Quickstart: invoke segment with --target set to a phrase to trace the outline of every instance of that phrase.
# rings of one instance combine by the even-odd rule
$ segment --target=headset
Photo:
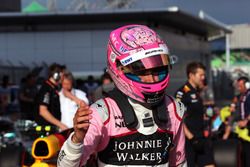
[[[60,76],[61,70],[61,66],[58,64],[55,63],[53,64],[49,67],[49,77],[52,77],[57,83],[61,78],[61,74]]]
[[[61,79],[60,72],[57,72],[57,71],[53,73],[52,77],[55,81],[59,81]]]
[[[250,89],[250,82],[248,81],[246,81],[245,84],[246,89]]]
[[[243,80],[245,85],[246,89],[250,89],[250,82],[248,78],[243,76],[244,77],[241,77],[237,80],[240,81],[238,80]]]

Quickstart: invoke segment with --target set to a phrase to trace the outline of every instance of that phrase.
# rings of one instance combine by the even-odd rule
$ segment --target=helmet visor
[[[158,55],[152,56],[144,58],[127,65],[123,67],[123,71],[128,78],[134,81],[141,82],[142,82],[140,78],[137,76],[151,75],[158,76],[157,82],[159,82],[163,80],[167,76],[170,65],[169,56],[166,54],[160,54]]]
[[[159,54],[161,55],[157,55],[144,58],[134,62],[125,66],[125,69],[129,71],[126,72],[134,73],[135,73],[149,69],[161,67],[165,66],[169,66],[170,65],[169,56],[166,54]],[[125,72],[127,71],[123,71]]]

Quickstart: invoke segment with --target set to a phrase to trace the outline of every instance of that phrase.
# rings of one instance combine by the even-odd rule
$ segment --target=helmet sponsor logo
[[[111,39],[115,47],[120,43],[118,42],[116,37],[114,32],[111,37]]]
[[[128,64],[132,61],[132,57],[129,57],[129,58],[121,61],[122,64]]]
[[[156,49],[158,50],[153,50],[146,52],[145,51],[145,55],[146,55],[159,52],[163,52],[165,50],[161,49]]]
[[[127,52],[129,50],[125,49],[122,45],[120,48],[121,53],[122,52]]]
[[[116,54],[112,52],[111,51],[110,58],[112,62],[115,62],[116,58]]]
[[[123,66],[124,64],[124,66],[134,62],[138,60],[140,60],[144,58],[157,55],[162,54],[168,54],[168,52],[167,48],[162,47],[158,48],[160,47],[156,48],[145,50],[140,51],[136,50],[135,49],[136,53],[132,54],[132,52],[128,53],[130,54],[130,56],[122,59],[121,62]],[[132,57],[133,57],[133,59],[129,59]]]

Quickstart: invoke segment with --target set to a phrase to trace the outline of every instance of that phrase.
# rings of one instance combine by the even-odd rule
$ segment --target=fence
[[[12,84],[20,84],[21,79],[27,75],[29,71],[29,68],[28,67],[16,66],[5,66],[1,65],[0,68],[0,78],[1,78],[5,75],[9,76],[10,82]]]

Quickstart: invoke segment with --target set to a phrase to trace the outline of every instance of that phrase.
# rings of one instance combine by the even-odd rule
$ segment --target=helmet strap
[[[166,125],[168,121],[167,114],[168,111],[166,111],[168,108],[166,106],[164,98],[159,104],[153,107],[153,115],[155,123],[159,126],[163,124],[165,124]]]
[[[128,129],[135,129],[137,127],[138,123],[138,121],[134,111],[133,108],[128,101],[127,95],[126,97],[121,91],[120,91],[116,88],[114,88],[114,89],[108,92],[107,91],[107,96],[113,99],[117,104],[124,118],[125,124]]]

